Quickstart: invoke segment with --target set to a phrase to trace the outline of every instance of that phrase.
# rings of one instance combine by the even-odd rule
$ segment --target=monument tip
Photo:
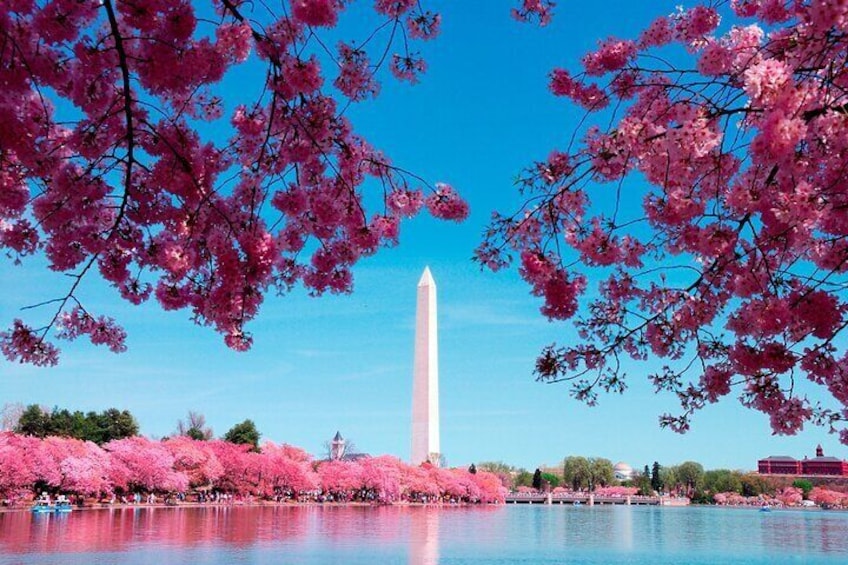
[[[431,286],[435,285],[435,283],[428,265],[426,266],[421,277],[419,281],[418,286]]]

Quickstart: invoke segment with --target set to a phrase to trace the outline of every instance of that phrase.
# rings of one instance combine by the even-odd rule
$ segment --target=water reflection
[[[408,561],[409,565],[436,565],[439,560],[439,543],[440,509],[426,507],[417,509],[410,513],[409,544],[409,556]]]
[[[297,540],[308,532],[308,514],[299,508],[283,507],[255,508],[233,507],[211,507],[192,509],[148,508],[122,508],[76,512],[71,514],[33,514],[26,512],[0,513],[0,549],[1,553],[124,551],[151,543],[168,546],[194,546],[216,544],[247,546],[259,543]]]
[[[817,562],[843,562],[848,553],[848,513],[822,512],[774,512],[766,514],[751,510],[730,510],[703,508],[669,509],[618,506],[586,508],[538,505],[531,507],[298,507],[116,508],[54,515],[25,512],[0,513],[0,563],[148,563],[152,561],[184,563],[278,562],[282,554],[285,561],[307,564],[332,562],[434,565],[445,561],[458,564],[518,560],[530,562],[572,559],[588,563],[623,561],[638,563],[707,563],[724,562],[769,563],[790,561]]]

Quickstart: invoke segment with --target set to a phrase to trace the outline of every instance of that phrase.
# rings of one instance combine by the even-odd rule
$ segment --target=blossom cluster
[[[198,489],[276,500],[321,500],[390,503],[409,501],[436,503],[444,501],[479,503],[502,502],[506,491],[497,475],[484,471],[473,473],[460,469],[444,469],[429,465],[411,466],[392,456],[365,457],[352,461],[317,461],[300,448],[266,442],[258,453],[250,447],[220,440],[202,441],[179,436],[157,441],[138,436],[112,441],[102,446],[72,438],[50,437],[43,439],[0,431],[0,496],[11,499],[31,497],[36,484],[58,492],[92,496],[107,496],[116,492],[172,493]]]
[[[398,242],[401,221],[425,207],[441,218],[462,220],[468,207],[448,185],[431,186],[393,165],[389,158],[356,133],[344,112],[347,103],[377,96],[383,71],[415,83],[427,66],[415,45],[437,35],[441,18],[416,0],[381,0],[374,3],[374,29],[366,29],[364,42],[339,44],[336,68],[321,61],[326,49],[319,30],[336,26],[349,2],[338,0],[292,0],[281,3],[278,15],[244,2],[214,0],[216,18],[200,17],[190,0],[166,0],[81,2],[74,0],[4,2],[0,11],[0,31],[5,47],[0,76],[0,248],[16,262],[36,253],[44,254],[51,269],[71,276],[67,295],[43,301],[45,325],[18,321],[0,336],[0,349],[9,360],[52,365],[58,356],[51,331],[69,340],[83,334],[117,352],[124,349],[124,333],[111,318],[84,310],[77,287],[95,271],[133,305],[154,298],[166,309],[189,309],[196,321],[220,331],[229,347],[245,350],[253,340],[245,325],[256,316],[267,292],[301,284],[314,294],[351,291],[356,261]],[[250,84],[232,88],[228,71],[250,58],[267,69]],[[403,205],[397,195],[409,195],[409,204]]]
[[[519,8],[512,8],[512,16],[517,20],[523,22],[536,22],[541,26],[546,26],[551,22],[553,15],[553,10],[556,4],[551,0],[519,0]]]
[[[665,368],[650,377],[657,389],[673,392],[681,401],[682,414],[661,416],[661,423],[684,432],[693,413],[735,391],[744,405],[766,413],[775,434],[796,434],[806,423],[822,424],[848,444],[843,422],[848,420],[848,353],[839,337],[848,324],[848,222],[844,156],[848,151],[848,66],[848,7],[841,1],[734,0],[695,6],[653,20],[637,39],[607,38],[581,60],[582,70],[559,68],[552,70],[549,90],[596,115],[600,127],[591,124],[566,138],[579,141],[528,167],[519,182],[526,204],[512,215],[496,214],[476,257],[481,264],[497,270],[520,256],[519,273],[542,301],[541,314],[554,320],[576,317],[579,342],[545,349],[536,366],[539,381],[571,381],[575,396],[593,402],[595,389],[623,390],[624,356],[640,362],[652,355],[665,360]],[[587,279],[600,281],[593,297],[582,304]],[[826,390],[827,403],[814,402],[816,385]]]

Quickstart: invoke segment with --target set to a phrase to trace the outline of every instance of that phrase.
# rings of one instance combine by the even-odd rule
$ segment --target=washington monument
[[[417,300],[413,386],[411,463],[416,466],[426,461],[438,466],[440,460],[439,421],[438,364],[436,286],[428,267],[423,272],[417,288]]]

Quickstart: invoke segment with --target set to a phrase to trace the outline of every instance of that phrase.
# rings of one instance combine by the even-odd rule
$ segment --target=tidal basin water
[[[34,515],[29,512],[0,513],[0,564],[196,564],[267,563],[320,564],[327,563],[361,564],[588,563],[680,564],[733,563],[848,563],[848,513],[817,511],[776,511],[765,514],[755,509],[679,508],[608,506],[587,507],[524,505],[492,507],[280,507],[132,508],[80,511],[65,515]]]

